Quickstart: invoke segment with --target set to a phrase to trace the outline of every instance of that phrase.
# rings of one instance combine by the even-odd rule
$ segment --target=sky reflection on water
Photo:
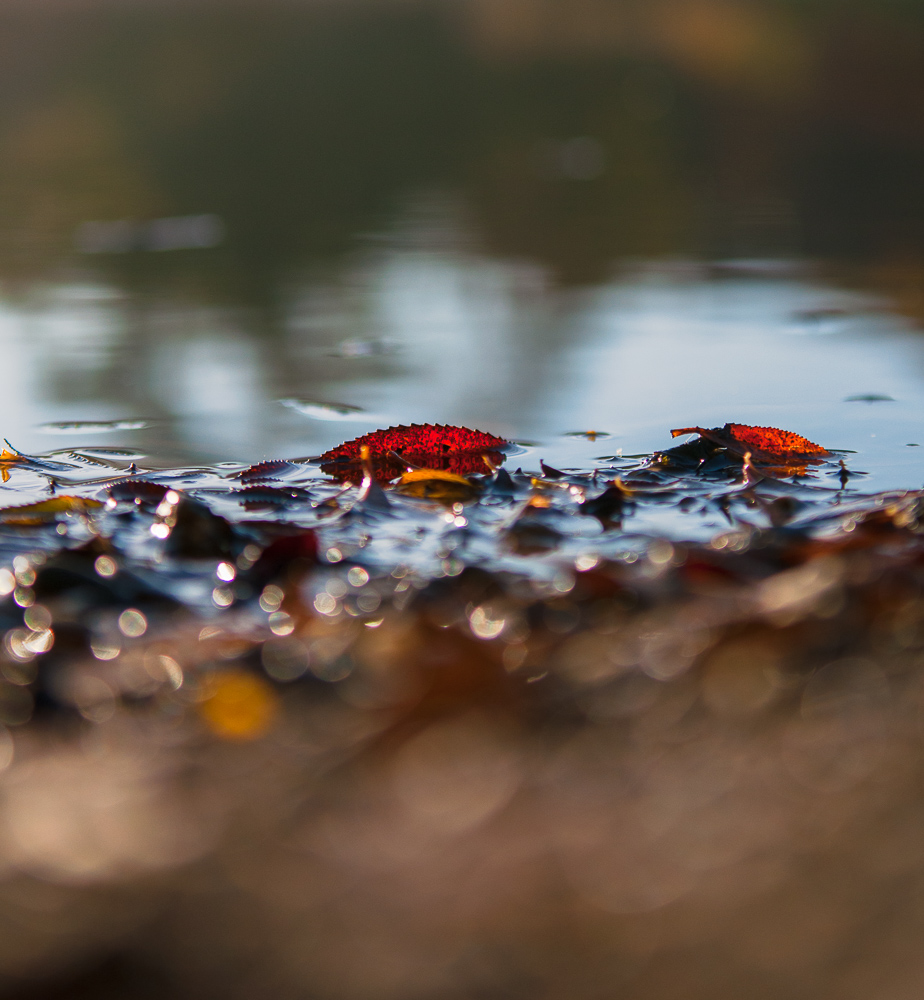
[[[585,466],[601,454],[644,452],[667,445],[670,426],[745,421],[784,425],[829,445],[854,450],[872,488],[922,485],[914,448],[922,407],[921,347],[914,318],[923,316],[924,215],[919,180],[923,157],[920,13],[913,5],[889,7],[703,0],[573,4],[560,0],[458,4],[191,4],[181,10],[152,0],[126,8],[90,1],[53,10],[42,5],[1,9],[0,132],[0,343],[10,375],[0,407],[3,434],[26,451],[75,446],[81,421],[146,420],[145,429],[84,427],[88,442],[126,443],[164,464],[316,454],[345,438],[391,422],[438,421],[466,423],[536,445],[522,461]],[[895,402],[843,402],[848,395],[891,395]],[[565,433],[604,430],[611,438],[589,442]],[[708,264],[723,259],[766,261],[748,266]]]
[[[788,427],[830,447],[856,451],[849,465],[870,474],[863,488],[919,488],[924,477],[918,441],[924,409],[924,344],[914,323],[890,311],[883,298],[828,285],[805,267],[760,262],[719,268],[679,261],[638,263],[607,282],[576,290],[557,290],[537,264],[493,260],[480,254],[392,247],[359,256],[325,278],[304,282],[290,297],[290,307],[268,336],[247,312],[135,298],[102,285],[77,283],[50,288],[26,304],[6,302],[0,326],[3,353],[16,373],[0,403],[3,431],[17,447],[34,452],[75,445],[80,427],[48,427],[51,422],[148,420],[146,428],[87,426],[81,444],[127,442],[161,461],[251,460],[310,455],[377,426],[406,422],[461,422],[536,445],[519,462],[586,467],[603,454],[648,452],[668,445],[670,427],[735,421]],[[565,436],[588,429],[612,435],[595,441]],[[888,395],[892,400],[847,402],[847,396]]]

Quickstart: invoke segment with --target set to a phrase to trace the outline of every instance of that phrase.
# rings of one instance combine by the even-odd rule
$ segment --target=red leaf
[[[367,446],[377,479],[389,479],[401,474],[406,467],[401,460],[406,459],[408,463],[449,471],[459,474],[488,471],[481,455],[487,455],[498,465],[502,459],[499,452],[508,442],[491,434],[458,426],[427,424],[415,424],[408,426],[399,426],[373,432],[344,443],[320,456],[323,472],[341,479],[355,479],[361,463],[361,449]]]
[[[239,477],[243,483],[253,483],[283,478],[279,475],[297,467],[293,463],[283,460],[271,460],[258,463],[240,472]]]
[[[822,457],[829,454],[827,449],[795,433],[775,428],[727,423],[723,428],[706,429],[698,426],[671,430],[672,437],[694,432],[712,443],[740,455],[750,452],[753,458],[808,457]]]

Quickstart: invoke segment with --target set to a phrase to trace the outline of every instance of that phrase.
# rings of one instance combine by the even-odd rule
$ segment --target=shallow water
[[[0,12],[0,435],[23,454],[0,453],[0,990],[10,1000],[173,997],[506,1000],[519,997],[848,1000],[922,995],[924,552],[924,270],[924,33],[920,5],[733,0],[192,1],[5,0]],[[466,424],[510,439],[504,470],[468,481],[341,486],[310,458],[374,428],[415,421]],[[833,451],[784,468],[699,444],[664,457],[673,428],[734,422],[785,427]]]
[[[557,291],[538,268],[478,256],[394,249],[347,262],[331,278],[299,287],[268,337],[247,314],[164,302],[144,303],[90,280],[53,287],[2,308],[0,348],[12,373],[0,403],[2,432],[17,448],[32,453],[103,445],[145,455],[150,466],[310,456],[374,428],[412,422],[458,423],[498,433],[527,447],[518,464],[535,469],[540,458],[559,468],[587,469],[603,456],[641,454],[668,447],[670,427],[737,422],[785,427],[849,455],[848,466],[864,476],[864,490],[919,488],[924,482],[921,421],[924,414],[924,339],[915,323],[893,311],[887,298],[826,284],[807,263],[744,262],[717,268],[682,262],[638,264],[596,287]],[[588,430],[602,435],[589,440],[574,435]]]

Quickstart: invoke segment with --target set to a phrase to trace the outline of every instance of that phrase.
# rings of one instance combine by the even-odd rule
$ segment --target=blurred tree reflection
[[[618,258],[667,254],[760,255],[803,253],[906,261],[924,256],[924,124],[918,111],[924,91],[924,38],[918,6],[705,0],[635,3],[472,0],[453,8],[435,4],[277,5],[138,6],[123,11],[92,3],[66,10],[6,8],[0,45],[0,272],[8,280],[45,278],[74,263],[73,232],[86,221],[214,213],[224,220],[227,237],[220,249],[99,256],[95,262],[120,283],[195,288],[196,294],[228,301],[271,302],[278,286],[309,263],[347,251],[359,237],[382,230],[415,192],[434,190],[460,194],[490,252],[537,259],[566,281],[594,280]]]

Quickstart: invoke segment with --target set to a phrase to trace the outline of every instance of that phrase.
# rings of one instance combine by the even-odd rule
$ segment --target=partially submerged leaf
[[[801,458],[819,458],[829,455],[828,450],[800,435],[776,428],[727,423],[721,428],[704,428],[697,426],[670,430],[673,438],[685,434],[696,433],[711,443],[743,457],[748,453],[756,460],[771,459],[776,460],[782,457]]]
[[[291,471],[298,468],[298,464],[285,460],[267,460],[251,466],[237,474],[244,484],[272,481],[283,478]]]
[[[0,453],[0,475],[4,484],[10,480],[9,467],[23,461],[25,456],[4,447]]]
[[[602,493],[592,499],[586,500],[581,504],[581,514],[596,517],[604,527],[620,526],[622,515],[632,496],[632,490],[626,486],[618,476]]]
[[[4,523],[25,525],[29,526],[44,523],[52,520],[60,514],[73,513],[83,513],[100,508],[104,505],[99,501],[83,497],[63,495],[33,503],[0,509],[0,518]]]
[[[411,464],[461,474],[485,471],[484,454],[496,466],[503,461],[502,449],[509,442],[488,433],[452,425],[414,424],[409,426],[403,425],[375,431],[344,443],[320,456],[322,471],[342,481],[359,479],[362,475],[361,450],[366,448],[376,478],[381,481],[396,478]]]
[[[468,479],[455,473],[438,469],[425,468],[409,470],[403,474],[400,481],[395,487],[396,491],[406,495],[448,502],[461,502],[472,498],[480,492],[480,486]]]
[[[113,482],[108,489],[109,496],[116,502],[127,502],[142,506],[156,507],[161,501],[168,490],[168,486],[143,479],[126,479]]]

